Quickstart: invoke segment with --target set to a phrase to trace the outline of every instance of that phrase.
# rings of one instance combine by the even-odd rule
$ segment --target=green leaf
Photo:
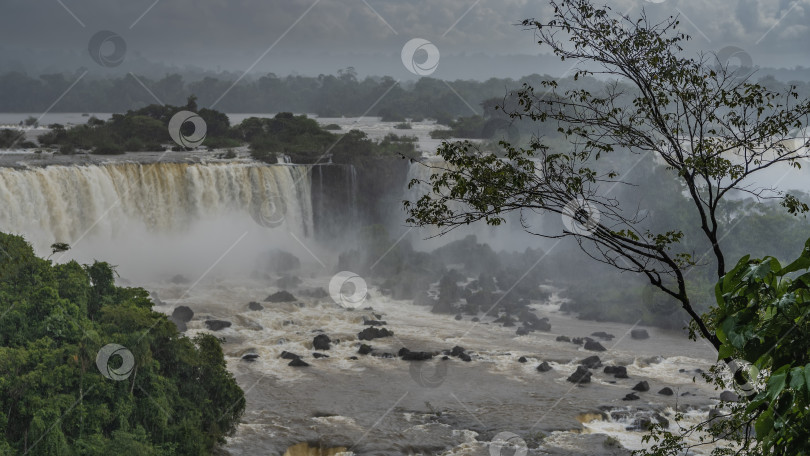
[[[805,385],[808,391],[810,392],[810,363],[809,363],[805,366],[804,370],[805,378]]]
[[[777,374],[772,374],[769,380],[768,379],[767,393],[771,400],[775,399],[784,389],[787,375],[785,371]]]
[[[803,388],[806,384],[804,372],[804,368],[800,367],[796,367],[791,370],[790,375],[790,380],[789,384],[790,388],[797,391]]]
[[[771,410],[767,410],[766,412],[762,413],[756,421],[755,425],[755,429],[758,440],[762,438],[768,434],[773,430],[773,416]]]

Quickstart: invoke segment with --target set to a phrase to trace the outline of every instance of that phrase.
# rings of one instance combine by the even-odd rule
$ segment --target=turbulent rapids
[[[55,242],[73,242],[87,235],[105,235],[113,238],[133,223],[141,224],[151,231],[174,231],[186,229],[197,219],[223,216],[229,213],[249,213],[267,217],[275,216],[287,224],[287,229],[298,235],[309,236],[313,229],[310,179],[306,166],[266,166],[255,164],[192,164],[162,163],[148,164],[121,163],[101,166],[53,166],[20,170],[0,167],[0,198],[5,202],[0,208],[0,231],[23,233],[36,244]],[[276,202],[275,206],[265,207],[268,202]]]
[[[568,378],[591,353],[575,343],[560,342],[559,335],[586,336],[599,331],[628,335],[629,324],[581,321],[559,309],[563,299],[540,273],[519,275],[544,254],[513,222],[502,228],[466,227],[447,238],[421,241],[437,231],[404,227],[400,201],[418,199],[421,188],[407,189],[409,179],[428,180],[432,171],[421,164],[387,165],[388,173],[346,165],[267,165],[245,161],[226,163],[120,163],[0,169],[0,231],[23,234],[40,253],[49,254],[52,242],[69,243],[70,250],[51,259],[56,263],[106,261],[115,265],[122,284],[144,287],[154,296],[155,310],[174,316],[178,309],[188,309],[190,319],[177,326],[189,336],[210,331],[221,337],[228,368],[246,392],[247,408],[239,427],[222,450],[228,454],[333,454],[347,448],[347,454],[491,454],[490,443],[499,432],[519,432],[534,449],[542,445],[560,454],[628,454],[624,448],[641,448],[642,424],[650,419],[671,420],[675,410],[705,417],[716,393],[692,382],[696,365],[706,369],[706,346],[686,343],[678,331],[652,330],[653,338],[641,342],[625,336],[600,355],[605,365],[624,366],[630,378],[617,380],[596,369],[589,386],[574,388]],[[514,305],[519,322],[547,321],[549,328],[524,333],[479,305],[463,312],[440,302],[442,277],[451,265],[457,273],[453,286],[485,294],[470,284],[500,268],[499,280],[513,293],[528,293],[523,301],[504,300],[501,306]],[[331,278],[342,269],[366,275],[370,291],[359,309],[347,309],[331,296]],[[391,336],[375,338],[364,352],[360,332],[378,319]],[[394,272],[410,259],[420,259],[427,266],[445,264],[434,273]],[[643,378],[655,389],[631,405],[622,399]],[[415,363],[397,356],[406,348],[432,357]],[[368,226],[388,231],[389,240],[382,243],[369,236]],[[331,345],[316,351],[315,335],[331,337]],[[466,349],[467,359],[445,356],[456,346]],[[285,353],[300,355],[307,367],[293,366]],[[654,393],[666,385],[676,392],[672,397]],[[518,278],[531,288],[509,285]],[[537,370],[544,361],[550,371]]]

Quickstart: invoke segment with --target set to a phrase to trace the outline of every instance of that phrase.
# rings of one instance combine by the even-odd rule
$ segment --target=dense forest
[[[44,112],[58,97],[60,101],[52,110],[58,112],[121,112],[142,108],[159,100],[163,104],[182,105],[189,96],[196,95],[200,106],[232,113],[273,113],[282,112],[309,113],[324,117],[378,116],[391,121],[430,118],[446,123],[459,116],[482,115],[481,103],[491,98],[502,99],[509,91],[519,89],[525,84],[539,88],[551,76],[535,74],[518,79],[490,79],[485,81],[465,80],[447,81],[426,77],[414,82],[400,82],[390,77],[370,77],[359,79],[352,67],[332,75],[279,77],[272,73],[234,83],[232,79],[208,77],[187,82],[181,74],[169,74],[158,80],[132,75],[103,79],[79,78],[80,74],[48,74],[36,76],[17,72],[10,72],[0,75],[0,85],[5,89],[0,96],[0,112]],[[577,80],[577,86],[592,89],[603,84],[595,78]],[[771,76],[763,76],[762,82],[775,90],[785,85]],[[794,82],[800,95],[810,95],[810,82]],[[562,86],[573,86],[572,76],[558,80]]]
[[[147,291],[140,288],[123,288],[115,285],[115,267],[103,262],[83,266],[74,261],[58,264],[36,257],[30,245],[21,237],[0,233],[0,304],[4,310],[0,322],[0,454],[60,455],[198,455],[207,454],[237,425],[245,406],[244,394],[226,367],[219,339],[207,333],[191,339],[179,334],[176,326],[163,314],[152,310],[153,304]],[[118,356],[108,353],[109,347],[119,347]],[[55,245],[57,251],[68,247]]]

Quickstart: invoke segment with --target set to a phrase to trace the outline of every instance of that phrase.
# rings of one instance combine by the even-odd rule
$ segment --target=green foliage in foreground
[[[746,255],[717,284],[715,290],[717,305],[706,317],[721,342],[718,358],[724,367],[704,376],[721,388],[735,388],[743,399],[738,403],[725,404],[724,410],[687,433],[702,432],[704,443],[720,438],[734,441],[735,446],[721,445],[713,451],[713,455],[747,454],[778,455],[805,455],[810,454],[810,367],[810,322],[807,318],[810,311],[810,244],[808,240],[799,258],[783,267],[776,258],[751,259]],[[644,439],[658,442],[643,454],[665,455],[682,454],[687,445],[682,441],[683,434],[678,435],[659,428]]]
[[[31,247],[20,237],[0,233],[0,454],[59,455],[204,455],[234,429],[245,407],[244,394],[226,368],[219,340],[212,335],[201,335],[192,340],[179,334],[175,326],[163,314],[151,311],[152,303],[147,292],[140,288],[122,288],[114,285],[114,267],[102,262],[82,266],[75,262],[54,265],[35,256]],[[126,347],[134,355],[134,366],[127,378],[117,381],[104,377],[96,365],[96,356],[101,348],[112,343]],[[123,361],[119,356],[112,356],[109,366],[116,369]]]

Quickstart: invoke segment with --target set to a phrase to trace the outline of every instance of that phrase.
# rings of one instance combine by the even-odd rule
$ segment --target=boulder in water
[[[465,349],[463,347],[459,346],[454,346],[451,351],[450,354],[451,356],[458,357],[463,354],[465,353]]]
[[[551,331],[551,325],[546,317],[540,318],[534,313],[527,309],[524,309],[520,314],[520,319],[523,323],[526,328],[528,329],[540,331]]]
[[[582,345],[585,343],[585,339],[578,337],[576,337],[571,339],[571,342],[578,345]]]
[[[372,352],[373,348],[369,345],[365,344],[361,344],[358,350],[358,353],[362,355],[366,355]]]
[[[218,331],[227,328],[231,326],[231,322],[222,320],[206,320],[205,325],[209,330],[214,331]]]
[[[574,373],[571,374],[567,379],[567,381],[577,384],[581,384],[590,383],[592,374],[585,366],[579,365]]]
[[[459,321],[463,319],[463,316],[461,314],[457,314],[455,317],[455,320]]]
[[[525,363],[527,362],[527,358],[525,356],[521,356],[520,358],[519,356],[518,362],[521,363]]]
[[[615,378],[628,378],[627,371],[625,366],[606,366],[604,369],[604,373],[607,374],[614,375]]]
[[[521,336],[528,335],[529,331],[527,328],[523,327],[516,329],[516,334],[517,336]]]
[[[369,327],[358,333],[358,340],[372,340],[378,338],[388,337],[393,336],[394,333],[386,328]]]
[[[650,390],[650,387],[647,381],[642,381],[638,383],[632,388],[635,391],[642,392],[646,392]]]
[[[307,367],[310,365],[304,361],[300,358],[296,358],[289,362],[287,366],[298,367]]]
[[[245,361],[252,362],[259,357],[259,355],[255,353],[247,353],[242,356],[241,359]]]
[[[661,395],[670,396],[674,395],[674,391],[670,388],[669,387],[665,387],[659,391],[658,394]]]
[[[317,350],[330,350],[330,344],[331,340],[326,334],[321,334],[314,337],[313,342],[313,348]]]
[[[249,310],[254,311],[259,311],[264,309],[264,307],[258,302],[252,301],[248,303]]]
[[[382,326],[387,324],[387,322],[386,321],[377,319],[378,320],[373,320],[369,319],[365,316],[363,316],[363,324],[369,326]]]
[[[187,278],[180,274],[177,274],[170,279],[170,283],[178,285],[182,284],[186,284],[190,282]]]
[[[723,391],[720,395],[720,400],[726,402],[739,402],[739,395],[731,391]]]
[[[606,351],[605,347],[602,346],[599,342],[591,340],[586,340],[584,345],[584,349],[591,351],[597,351],[599,352]]]
[[[292,359],[300,358],[300,356],[294,353],[286,351],[282,351],[280,358],[294,360]]]
[[[536,370],[540,372],[547,372],[553,369],[548,363],[544,361],[539,365],[537,366]]]
[[[265,300],[265,302],[279,303],[282,302],[292,302],[296,301],[295,297],[292,294],[285,290],[282,290],[268,296]]]
[[[466,353],[463,353],[459,355],[458,358],[465,362],[471,362],[472,360],[470,355]]]
[[[632,330],[631,331],[631,338],[634,339],[639,340],[648,339],[649,337],[647,330],[643,329],[634,329]]]
[[[321,358],[329,358],[329,356],[328,355],[316,352],[313,352],[312,354],[314,358],[318,359]]]
[[[602,366],[601,361],[599,357],[594,355],[586,358],[580,361],[579,364],[586,367],[590,369],[595,369]]]
[[[640,398],[639,396],[634,393],[629,393],[631,394],[628,394],[621,400],[626,401],[639,400]]]
[[[426,352],[418,352],[408,351],[405,353],[400,355],[403,360],[410,361],[421,361],[428,360],[433,358],[433,354]]]
[[[615,336],[611,334],[609,334],[603,331],[598,331],[600,332],[595,332],[591,334],[591,336],[600,338],[601,339],[609,341],[616,337]]]
[[[568,336],[562,335],[558,336],[557,337],[555,340],[559,342],[571,342],[571,340]]]
[[[185,323],[190,321],[194,317],[194,312],[187,306],[180,305],[182,306],[176,306],[172,313],[171,318],[174,321],[179,321]]]

